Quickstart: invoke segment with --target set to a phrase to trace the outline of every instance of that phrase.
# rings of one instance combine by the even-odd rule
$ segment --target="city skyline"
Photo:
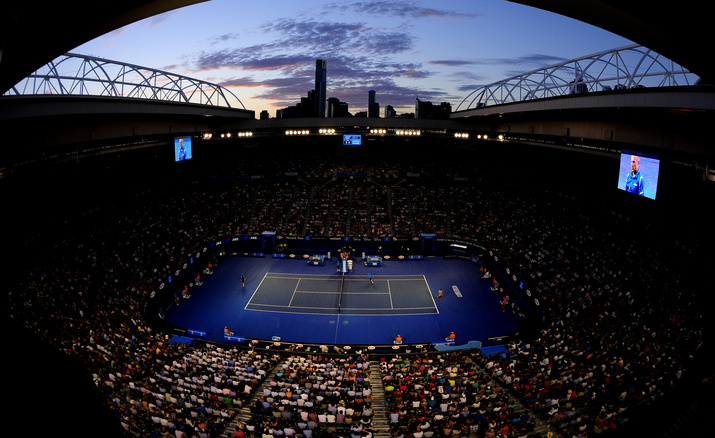
[[[375,90],[382,108],[389,105],[399,114],[413,112],[416,98],[436,103],[449,102],[454,108],[474,89],[508,77],[578,57],[631,44],[628,40],[598,28],[552,13],[502,0],[394,2],[382,1],[317,1],[295,2],[268,0],[258,5],[228,0],[212,0],[150,17],[99,37],[75,48],[71,52],[164,70],[214,83],[228,88],[257,116],[266,109],[272,118],[277,110],[294,105],[310,90],[315,88],[317,60],[325,60],[329,67],[325,98],[336,98],[349,105],[351,113],[368,112],[368,91]]]

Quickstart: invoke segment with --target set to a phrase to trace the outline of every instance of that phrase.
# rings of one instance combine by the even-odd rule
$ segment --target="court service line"
[[[299,294],[302,293],[322,294],[339,294],[339,291],[334,291],[330,290],[326,291],[321,291],[301,290],[296,290],[295,292]]]
[[[359,292],[355,291],[357,292],[343,292],[344,295],[362,294],[371,295],[387,295],[391,293],[389,291],[385,292]]]
[[[288,304],[288,307],[290,307],[292,303],[293,299],[295,296],[297,290],[301,280],[300,277],[296,283],[295,287],[290,300]]]

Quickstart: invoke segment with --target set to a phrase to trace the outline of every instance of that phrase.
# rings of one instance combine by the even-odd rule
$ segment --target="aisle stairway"
[[[251,407],[254,406],[263,394],[263,390],[268,387],[275,376],[276,371],[281,365],[276,365],[269,374],[267,374],[260,386],[257,387],[249,399],[241,408],[228,424],[220,436],[222,437],[227,436],[233,436],[239,419],[241,420],[243,424],[248,424],[252,414],[251,411]]]
[[[390,433],[388,415],[385,399],[385,393],[378,363],[371,363],[370,368],[370,382],[372,394],[373,428],[373,434],[374,438],[390,438]]]

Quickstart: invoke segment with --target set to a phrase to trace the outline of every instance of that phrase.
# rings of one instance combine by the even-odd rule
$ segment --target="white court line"
[[[301,293],[312,294],[328,294],[335,295],[339,294],[339,291],[296,291],[296,293],[301,294]]]
[[[388,279],[387,284],[388,288],[388,292],[390,299],[391,310],[394,310],[394,306],[392,298],[390,285],[390,281]]]
[[[438,315],[440,312],[433,295],[424,275],[422,275],[423,279],[424,282],[428,290],[430,298],[432,299],[434,307],[437,311]]]
[[[346,295],[358,294],[375,295],[387,295],[391,293],[389,292],[345,292],[344,290],[343,294]]]
[[[334,276],[328,275],[312,274],[313,276],[309,275],[311,274],[306,275],[294,274],[266,273],[266,276],[273,279],[299,279],[310,280],[333,281],[341,279]]]
[[[345,310],[346,314],[354,310],[369,310],[373,311],[380,310],[386,311],[392,309],[382,308],[364,308],[350,307]],[[401,308],[398,310],[419,310],[428,309],[433,310],[433,308],[431,307],[404,307],[406,308]],[[389,313],[389,315],[396,315],[393,313]]]
[[[423,276],[419,278],[384,278],[384,276],[381,278],[373,276],[373,281],[378,282],[388,282],[392,280],[395,281],[425,281]],[[364,282],[364,279],[356,278],[349,278],[346,276],[345,282]]]
[[[289,308],[305,309],[328,310],[336,310],[336,307],[323,307],[301,306],[292,306]],[[362,308],[352,307],[347,309],[348,311],[357,310],[369,310],[373,311],[378,310],[390,310],[385,308]],[[433,310],[433,307],[406,307],[404,308],[400,308],[400,310],[422,310],[426,309]],[[271,307],[288,308],[284,305],[268,304],[253,304],[254,306]],[[297,312],[290,312],[287,311],[283,312],[275,312],[278,313],[299,313]],[[260,309],[249,309],[255,311],[260,311]],[[398,314],[391,313],[387,315],[400,315]],[[383,316],[380,314],[376,314],[376,316]],[[408,315],[414,315],[412,314],[405,314]],[[425,314],[431,314],[430,312]]]
[[[251,302],[257,292],[260,288],[263,282],[266,278],[268,274],[269,273],[266,273],[259,283],[259,284],[254,291],[243,310],[247,310],[247,307]]]
[[[255,290],[249,301],[244,308],[244,310],[255,311],[261,311],[277,313],[303,313],[287,311],[281,312],[272,310],[248,309],[249,305],[255,306],[272,307],[287,309],[335,310],[335,307],[319,307],[299,306],[291,305],[296,293],[337,295],[340,291],[297,291],[298,283],[302,280],[336,281],[339,279],[329,275],[314,274],[317,276],[285,273],[269,273],[267,272]],[[294,279],[299,280],[295,287],[290,301],[288,305],[263,304],[251,303],[266,278],[285,279]],[[391,305],[390,309],[384,308],[357,308],[353,307],[344,309],[344,314],[350,314],[351,310],[360,311],[364,311],[395,310],[392,298],[390,283],[391,279],[374,280],[384,282],[388,285],[388,292],[342,292],[347,295],[389,295]],[[433,306],[429,307],[402,307],[396,310],[435,310],[438,315],[439,311],[429,286],[424,275],[408,278],[396,278],[393,280],[402,281],[416,280],[424,283],[433,302]],[[355,282],[364,282],[363,278],[347,278],[346,276],[345,280]],[[403,315],[415,315],[411,313],[390,313],[386,315],[396,316]],[[382,314],[378,313],[374,316],[385,316]],[[434,314],[431,311],[424,314]]]
[[[300,277],[297,282],[288,305],[288,307],[290,307],[294,297],[295,297],[296,292],[300,283]]]
[[[290,308],[309,309],[316,309],[323,310],[321,309],[330,310],[338,310],[334,307],[322,307],[302,306],[290,306]],[[274,304],[253,304],[253,306],[277,307],[283,308],[284,309],[288,307],[284,305]],[[280,313],[296,313],[294,312],[277,312]]]

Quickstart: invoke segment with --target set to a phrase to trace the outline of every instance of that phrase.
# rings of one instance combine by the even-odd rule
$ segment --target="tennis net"
[[[345,274],[343,271],[342,276],[341,285],[339,298],[338,307],[338,313],[340,313],[341,309],[343,294],[344,287],[345,281]]]

